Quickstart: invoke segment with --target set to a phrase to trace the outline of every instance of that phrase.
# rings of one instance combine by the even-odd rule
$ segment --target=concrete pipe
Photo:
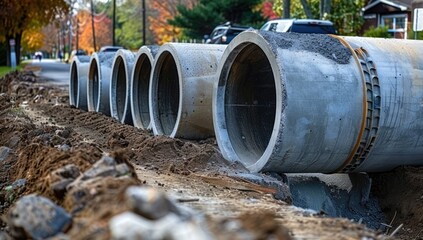
[[[111,75],[111,71],[115,54],[115,52],[102,52],[98,53],[93,53],[91,57],[88,73],[87,97],[88,109],[89,111],[93,111],[100,112],[106,115],[106,116],[110,116],[109,91],[109,87]]]
[[[88,71],[90,60],[90,56],[76,56],[71,63],[70,71],[69,92],[69,97],[70,105],[76,106],[76,107],[86,111],[88,110],[87,99],[87,83]]]
[[[422,164],[423,142],[419,140],[423,129],[423,124],[420,120],[423,114],[420,104],[423,98],[423,48],[419,47],[417,42],[410,41],[378,40],[359,38],[341,38],[327,35],[285,34],[259,31],[242,33],[231,42],[223,55],[219,70],[220,74],[214,86],[213,97],[213,119],[217,142],[225,159],[241,162],[252,171],[297,172],[315,172],[328,173],[337,172],[384,171],[403,164]],[[358,46],[351,46],[348,42],[354,43]]]
[[[154,62],[153,71],[150,82],[149,97],[149,106],[151,117],[152,128],[155,135],[164,135],[189,139],[203,139],[214,135],[211,107],[213,84],[215,80],[218,65],[226,45],[185,44],[169,43],[161,46]]]
[[[130,101],[131,107],[132,118],[134,126],[141,129],[151,129],[151,125],[149,107],[149,88],[150,78],[154,61],[154,58],[159,48],[158,46],[142,46],[139,50],[135,58],[135,64],[131,76],[131,91],[130,95],[131,99]]]
[[[111,116],[116,119],[123,123],[132,125],[132,117],[130,105],[130,98],[131,80],[130,80],[135,58],[134,53],[128,50],[120,49],[116,53],[113,63],[110,86],[109,92],[110,100],[110,108]]]

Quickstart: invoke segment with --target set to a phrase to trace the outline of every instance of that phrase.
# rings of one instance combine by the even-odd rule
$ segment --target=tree
[[[274,19],[279,18],[279,15],[274,11],[273,6],[273,2],[268,1],[264,1],[262,6],[261,15],[266,19],[270,20]]]
[[[79,24],[79,35],[78,39],[79,43],[78,44],[80,49],[83,49],[90,53],[97,51],[99,50],[94,48],[93,43],[91,21],[91,16],[90,12],[86,11],[79,11],[77,16]],[[110,45],[112,44],[112,35],[111,26],[112,22],[110,18],[108,18],[106,14],[103,13],[94,17],[94,28],[95,28],[97,48],[100,48],[101,46]]]
[[[142,26],[142,7],[139,0],[128,0],[120,6],[117,12],[118,27],[116,30],[116,41],[118,44],[130,49],[137,49],[143,45],[142,38],[142,30],[144,26]]]
[[[21,49],[21,44],[22,36],[25,31],[31,29],[35,26],[40,27],[55,19],[56,15],[68,12],[68,6],[65,0],[0,0],[0,41],[5,41],[7,48],[7,56],[2,56],[8,60],[7,63],[10,67],[10,48],[9,43],[11,39],[14,39],[16,44],[15,49]],[[17,61],[19,64],[20,56],[20,51],[16,51]]]
[[[182,28],[184,35],[190,38],[202,39],[204,34],[209,34],[214,28],[217,25],[228,21],[233,23],[257,27],[263,24],[264,20],[260,12],[262,4],[262,0],[217,0],[213,1],[201,0],[191,10],[181,4],[177,7],[179,14],[169,21],[171,25]]]
[[[162,44],[173,40],[177,38],[181,37],[181,28],[171,25],[167,22],[172,19],[177,15],[178,11],[177,6],[182,4],[187,9],[191,9],[197,2],[197,0],[154,0],[149,3],[150,9],[156,10],[148,16],[148,20],[150,25],[150,29],[154,36],[155,40],[158,44]]]

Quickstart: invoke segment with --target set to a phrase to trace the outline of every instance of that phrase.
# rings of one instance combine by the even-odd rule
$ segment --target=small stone
[[[60,151],[64,151],[65,152],[70,151],[71,147],[67,144],[63,144],[63,145],[58,146],[58,148]]]
[[[71,184],[74,180],[75,179],[63,179],[63,180],[56,182],[51,185],[51,187],[56,197],[60,199],[64,198],[65,195],[67,191],[67,186]]]
[[[13,189],[17,189],[18,188],[23,187],[25,186],[27,181],[25,180],[27,179],[20,179],[16,180],[16,181],[11,184],[13,185],[11,185]]]
[[[125,195],[128,205],[132,208],[134,212],[148,219],[154,220],[159,219],[165,216],[170,212],[178,212],[176,206],[167,198],[165,194],[153,188],[147,187],[140,187],[130,186],[126,191]]]
[[[0,161],[2,161],[6,160],[12,150],[12,149],[9,148],[4,146],[1,146],[0,149]]]
[[[51,174],[51,176],[52,182],[56,182],[60,181],[64,179],[75,179],[81,175],[79,168],[75,165],[73,164],[69,164],[61,168],[54,170]]]
[[[54,236],[61,232],[65,231],[70,227],[72,220],[70,215],[65,210],[48,199],[34,194],[31,194],[23,197],[17,201],[15,205],[10,209],[7,217],[7,221],[10,228],[10,233],[13,238],[24,238],[43,239]]]
[[[112,239],[127,240],[138,239],[142,239],[157,240],[166,239],[165,237],[172,228],[180,221],[176,215],[170,214],[160,220],[154,221],[143,218],[142,217],[131,212],[125,212],[112,218],[109,222],[109,227],[112,235]]]

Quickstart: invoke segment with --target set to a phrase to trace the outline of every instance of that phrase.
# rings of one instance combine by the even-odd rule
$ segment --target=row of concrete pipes
[[[154,134],[187,139],[202,139],[215,136],[223,157],[231,161],[239,161],[253,172],[263,171],[304,173],[363,172],[386,171],[402,165],[423,165],[423,41],[385,39],[248,31],[240,34],[228,45],[188,44],[168,43],[161,46],[142,46],[136,54],[125,49],[114,53],[95,53],[90,57],[80,57],[71,63],[70,80],[70,104],[84,110],[100,112],[141,129],[152,130]]]

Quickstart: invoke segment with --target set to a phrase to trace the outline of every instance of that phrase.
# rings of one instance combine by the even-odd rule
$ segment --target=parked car
[[[233,25],[229,22],[226,23],[218,26],[214,29],[210,35],[205,35],[204,38],[206,39],[206,43],[215,44],[226,44],[230,43],[235,36],[244,31],[252,28],[248,26],[245,26]]]
[[[333,23],[327,20],[303,19],[274,19],[276,20],[271,20],[264,24],[261,28],[261,30],[271,31],[276,32],[290,32],[305,33],[328,34],[335,34],[337,33]]]

